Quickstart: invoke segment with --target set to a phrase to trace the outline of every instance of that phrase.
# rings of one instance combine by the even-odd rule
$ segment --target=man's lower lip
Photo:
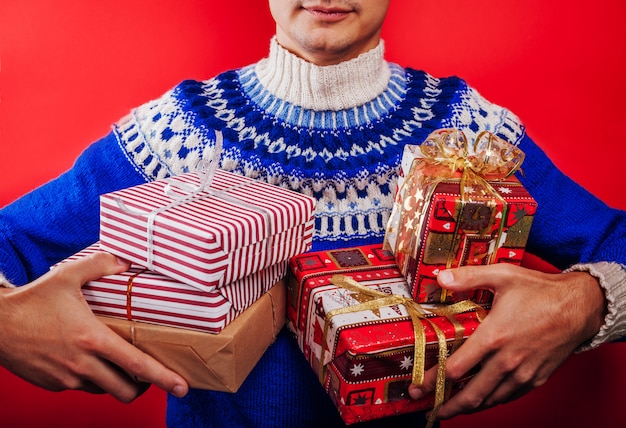
[[[334,22],[342,20],[346,18],[349,14],[349,12],[327,12],[319,10],[311,10],[307,9],[308,12],[317,18],[327,22]]]

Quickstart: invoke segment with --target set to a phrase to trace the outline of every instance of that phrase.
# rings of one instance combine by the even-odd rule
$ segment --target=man
[[[135,379],[155,384],[171,392],[167,421],[173,426],[334,426],[340,424],[337,414],[292,340],[284,332],[268,351],[237,394],[189,390],[181,378],[121,340],[94,319],[80,296],[80,285],[87,280],[126,269],[128,265],[104,254],[43,274],[51,264],[96,241],[98,224],[97,197],[101,193],[190,170],[201,156],[212,151],[210,129],[221,129],[225,138],[221,167],[317,196],[315,249],[336,248],[381,241],[393,198],[397,167],[404,144],[421,142],[434,128],[461,127],[471,136],[486,128],[519,145],[527,154],[522,181],[544,210],[536,218],[528,248],[562,268],[575,265],[574,271],[553,276],[508,266],[457,269],[440,275],[441,284],[449,288],[490,287],[496,294],[494,309],[470,340],[449,359],[447,376],[454,380],[479,363],[484,363],[478,376],[439,411],[442,417],[475,410],[513,398],[542,383],[569,354],[595,337],[593,345],[622,336],[617,291],[626,286],[624,269],[615,262],[624,263],[625,213],[609,209],[558,172],[524,132],[523,124],[509,112],[486,101],[459,79],[442,79],[384,62],[380,30],[389,4],[388,0],[316,1],[270,0],[270,8],[277,25],[269,56],[254,65],[222,74],[206,82],[185,81],[159,99],[141,106],[117,124],[113,132],[87,149],[68,173],[3,210],[0,219],[0,269],[11,283],[31,283],[17,290],[2,290],[0,308],[4,328],[0,335],[0,362],[27,380],[50,389],[73,388],[109,392],[125,402],[135,398],[144,388]],[[551,213],[575,202],[587,216],[554,219]],[[413,396],[433,390],[433,376],[430,372],[423,387],[410,389]],[[564,231],[561,222],[575,226]],[[545,187],[546,175],[553,186]]]

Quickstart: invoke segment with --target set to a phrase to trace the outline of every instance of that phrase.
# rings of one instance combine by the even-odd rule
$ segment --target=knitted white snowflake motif
[[[479,132],[488,131],[497,134],[512,144],[517,145],[525,134],[525,128],[519,118],[507,109],[499,106],[488,101],[473,88],[468,88],[464,91],[459,92],[459,102],[452,105],[452,114],[449,119],[443,122],[443,127],[463,129],[469,140],[473,141]]]
[[[208,144],[212,141],[211,136],[206,136],[206,130],[193,126],[191,113],[183,111],[170,90],[162,97],[147,103],[133,110],[130,115],[121,120],[115,127],[121,141],[125,142],[125,150],[131,154],[134,163],[141,166],[146,177],[153,180],[188,172],[194,169],[203,156]]]
[[[398,167],[403,145],[407,141],[413,142],[432,125],[463,127],[471,139],[471,130],[490,130],[517,144],[521,138],[524,129],[517,118],[504,109],[489,103],[473,90],[457,89],[455,103],[441,102],[442,92],[442,81],[426,74],[408,73],[398,65],[391,65],[389,88],[368,104],[350,112],[352,116],[339,128],[337,118],[347,112],[308,112],[316,127],[302,127],[304,116],[298,115],[294,122],[290,122],[292,106],[285,107],[257,87],[251,67],[203,82],[190,83],[191,92],[186,95],[183,84],[162,97],[140,106],[113,128],[122,147],[138,171],[150,181],[194,170],[200,159],[213,152],[212,131],[205,126],[205,119],[230,133],[230,140],[223,147],[220,168],[295,190],[318,199],[315,212],[317,238],[334,242],[358,239],[382,239],[394,200]],[[292,167],[292,162],[317,166],[308,170]],[[267,111],[259,109],[264,99],[268,102]],[[386,113],[394,120],[377,121]],[[326,167],[333,162],[347,169]],[[408,94],[412,87],[416,92],[409,101]],[[439,103],[438,114],[432,109]],[[245,88],[251,92],[241,96]],[[443,103],[448,111],[440,110]]]

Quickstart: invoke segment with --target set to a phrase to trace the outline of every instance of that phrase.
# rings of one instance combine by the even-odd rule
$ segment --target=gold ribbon
[[[416,257],[421,231],[428,208],[428,204],[438,183],[457,177],[461,173],[460,182],[461,210],[459,217],[468,202],[481,203],[491,207],[501,204],[505,209],[499,231],[494,238],[498,240],[502,237],[502,230],[506,213],[506,204],[501,196],[488,182],[507,178],[519,169],[524,159],[524,153],[518,148],[489,132],[485,131],[478,135],[471,146],[463,132],[456,129],[441,129],[433,132],[419,147],[414,159],[402,185],[398,192],[385,239],[385,246],[395,254],[401,271],[406,275],[408,266],[408,256]],[[455,255],[459,238],[459,223],[458,221],[448,253]],[[455,257],[448,257],[446,268],[451,268]]]
[[[326,313],[318,373],[322,384],[324,384],[325,370],[324,363],[327,337],[331,320],[334,316],[368,310],[374,310],[389,306],[402,305],[407,309],[413,325],[414,339],[414,360],[412,372],[412,383],[416,385],[423,385],[425,370],[426,338],[421,320],[428,322],[436,334],[438,343],[438,363],[434,407],[429,420],[429,427],[436,419],[438,410],[446,399],[447,391],[445,375],[447,352],[446,334],[434,323],[427,318],[433,314],[446,317],[452,324],[455,331],[454,340],[452,344],[452,352],[461,344],[464,333],[464,328],[454,315],[474,310],[480,323],[486,315],[485,309],[473,302],[466,300],[450,305],[441,305],[427,311],[411,298],[397,295],[391,295],[363,286],[352,278],[344,275],[336,274],[331,277],[331,283],[338,287],[353,291],[368,299],[366,302],[332,310]]]

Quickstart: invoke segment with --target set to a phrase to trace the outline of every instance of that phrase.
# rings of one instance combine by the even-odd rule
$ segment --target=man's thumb
[[[79,283],[82,285],[92,280],[95,280],[105,276],[123,272],[130,268],[130,263],[109,253],[102,251],[97,251],[82,258],[58,266],[57,269],[64,269],[64,274],[81,282]]]

